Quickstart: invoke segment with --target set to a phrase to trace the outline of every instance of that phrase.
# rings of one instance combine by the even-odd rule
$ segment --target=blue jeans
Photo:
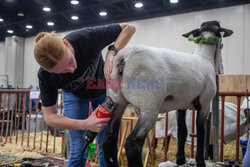
[[[72,119],[87,119],[89,114],[89,101],[91,101],[93,111],[97,108],[99,104],[103,103],[106,97],[106,93],[100,96],[95,98],[83,99],[76,96],[70,93],[68,93],[64,91],[63,94],[63,101],[65,116]],[[83,147],[85,143],[85,139],[84,141],[83,136],[85,134],[86,130],[69,130],[70,149],[70,153],[67,166],[70,167],[80,167],[81,165],[81,158],[80,158]],[[96,138],[97,140],[98,147],[99,153],[98,152],[99,158],[99,166],[101,167],[105,167],[105,163],[103,154],[101,146],[103,137],[106,130],[106,127],[103,131],[98,134]],[[87,156],[87,149],[86,149],[83,160],[84,160],[84,167],[86,162]]]
[[[245,155],[244,156],[243,163],[243,167],[250,167],[250,137],[249,137],[247,145],[247,149]]]

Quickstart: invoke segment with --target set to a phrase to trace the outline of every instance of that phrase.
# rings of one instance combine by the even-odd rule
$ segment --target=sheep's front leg
[[[150,115],[143,113],[145,115],[143,115],[140,113],[144,111],[140,111],[139,119],[133,131],[128,137],[126,141],[125,146],[126,154],[128,162],[128,167],[141,167],[143,166],[142,159],[142,150],[145,139],[155,123],[157,119],[157,113],[153,113],[156,111],[152,109]]]
[[[196,166],[199,167],[205,167],[204,154],[204,141],[205,131],[204,126],[207,115],[209,112],[209,105],[201,105],[201,110],[197,110],[196,129],[197,127],[197,145],[196,162]]]
[[[186,110],[177,110],[176,112],[177,122],[177,126],[178,132],[177,130],[178,144],[178,149],[176,157],[176,162],[178,165],[182,165],[185,164],[186,159],[185,158],[185,145],[187,134],[187,128],[185,119],[186,115]]]
[[[106,130],[105,136],[103,140],[102,147],[106,164],[109,167],[118,167],[117,154],[117,145],[119,129],[121,121],[121,118],[123,114],[126,107],[126,105],[118,105],[114,111],[111,116],[111,119],[108,125],[107,132]]]

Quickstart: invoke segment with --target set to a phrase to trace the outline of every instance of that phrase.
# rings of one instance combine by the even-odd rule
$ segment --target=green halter
[[[188,38],[189,41],[194,41],[195,43],[204,44],[213,45],[217,45],[219,42],[219,38],[215,36],[207,37],[205,37],[201,35],[197,37],[194,37],[193,34],[190,34]]]

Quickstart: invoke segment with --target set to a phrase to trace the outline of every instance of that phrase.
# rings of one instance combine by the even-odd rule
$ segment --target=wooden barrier
[[[56,146],[57,145],[56,140],[56,135],[58,135],[58,129],[54,128],[51,133],[49,128],[45,123],[41,109],[39,105],[40,98],[34,99],[30,99],[30,89],[0,89],[0,141],[4,146],[6,143],[15,144],[19,143],[23,146],[27,147],[29,151],[32,150],[38,152],[44,152],[44,154],[49,153],[55,154]],[[59,101],[58,114],[62,115],[62,101]],[[62,99],[62,95],[61,90],[58,94],[58,99]],[[49,141],[50,132],[53,136],[53,141]],[[40,149],[35,147],[37,142],[40,143]],[[32,102],[36,103],[35,107],[32,108]],[[44,133],[47,132],[45,137],[46,141],[44,143]],[[34,136],[32,141],[31,139],[31,132]],[[53,142],[52,147],[48,144]],[[38,136],[38,129],[41,132]],[[32,126],[30,125],[32,120]],[[42,127],[38,127],[39,124]],[[39,114],[39,119],[37,118]]]
[[[0,142],[3,144],[9,143],[13,143],[17,144],[21,139],[21,144],[23,147],[25,143],[29,150],[37,151],[41,152],[42,148],[45,147],[44,154],[49,153],[55,154],[55,149],[58,144],[56,144],[56,138],[57,130],[56,128],[53,130],[54,134],[53,140],[49,140],[49,126],[45,130],[46,124],[42,121],[42,130],[40,135],[37,134],[38,122],[37,123],[38,114],[42,111],[38,106],[39,99],[34,99],[36,102],[35,110],[31,108],[32,103],[32,98],[28,101],[25,99],[28,99],[30,91],[25,89],[19,90],[4,90],[0,89]],[[221,128],[220,130],[221,134],[224,134],[224,102],[230,97],[232,100],[232,97],[236,98],[237,108],[237,126],[236,145],[235,149],[236,151],[236,155],[235,159],[239,160],[239,136],[240,110],[240,106],[242,99],[247,93],[244,91],[220,91],[221,103]],[[130,117],[123,117],[124,120],[128,121],[125,126],[123,124],[121,127],[119,145],[119,149],[118,154],[119,160],[122,160],[121,151],[127,134],[129,129],[132,130],[134,125],[134,118],[127,119]],[[148,152],[146,154],[146,162],[147,162],[150,154],[153,162],[153,149],[151,150],[151,143],[153,139],[147,139],[148,148]],[[30,140],[31,126],[31,115],[35,115],[35,120],[34,135],[33,140],[34,141]],[[220,161],[223,161],[223,135],[221,135],[220,154]],[[59,114],[62,115],[62,100],[56,104],[58,104]],[[168,143],[167,138],[167,124],[168,118],[166,113],[166,130],[165,145]],[[192,146],[191,157],[194,157],[193,144],[194,146],[194,139],[192,139]],[[164,160],[167,161],[167,146],[165,146],[165,152]],[[40,149],[36,149],[36,142],[40,140]],[[62,95],[60,92],[58,95],[58,99],[62,99]],[[47,141],[43,142],[45,132],[47,132],[46,136],[46,140]],[[194,110],[192,123],[195,124],[194,117]],[[28,136],[26,140],[24,137],[26,132]],[[51,148],[48,143],[54,143]],[[194,132],[194,125],[192,125],[192,132]],[[247,95],[250,95],[249,91]],[[27,109],[27,104],[29,106]],[[26,124],[28,126],[25,128]],[[60,141],[63,142],[63,140]],[[62,145],[62,143],[59,144]]]

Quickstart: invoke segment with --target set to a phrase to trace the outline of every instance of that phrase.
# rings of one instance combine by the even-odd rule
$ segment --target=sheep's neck
[[[197,44],[196,48],[193,54],[195,55],[199,55],[204,57],[210,61],[214,63],[214,58],[216,49],[216,45],[199,44]]]

